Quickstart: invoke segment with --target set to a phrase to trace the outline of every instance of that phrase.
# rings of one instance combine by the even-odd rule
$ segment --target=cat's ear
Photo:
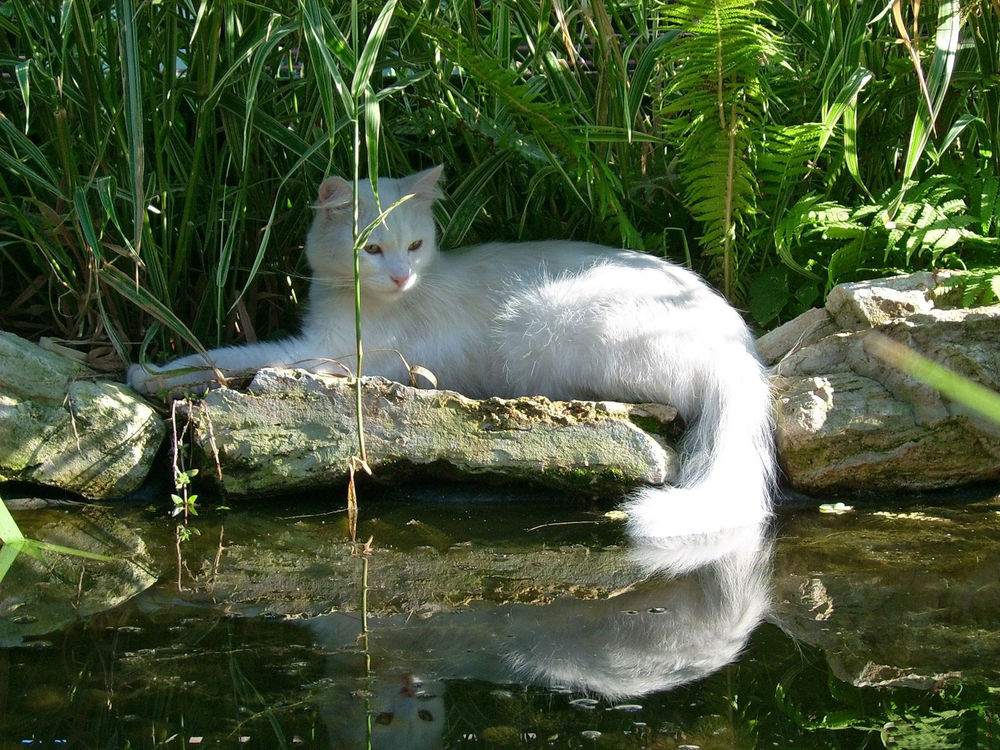
[[[315,205],[316,208],[334,209],[335,210],[347,207],[352,202],[352,185],[342,178],[334,176],[328,178],[321,183],[318,190],[318,201]]]
[[[438,165],[412,175],[409,179],[410,183],[408,191],[412,193],[416,199],[431,202],[435,201],[442,197],[442,192],[438,184],[443,172],[443,165]]]

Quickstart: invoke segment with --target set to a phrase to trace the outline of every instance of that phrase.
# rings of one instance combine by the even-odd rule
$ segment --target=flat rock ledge
[[[925,273],[840,285],[830,292],[825,308],[812,310],[761,338],[757,345],[765,363],[771,366],[776,397],[776,442],[785,479],[804,492],[927,490],[1000,479],[1000,426],[945,398],[938,392],[876,356],[881,336],[893,340],[993,390],[1000,391],[1000,305],[958,310],[961,289],[947,283],[947,272]]]
[[[675,475],[677,458],[669,443],[681,432],[676,410],[669,406],[597,402],[555,402],[541,397],[473,400],[451,391],[417,389],[380,378],[363,378],[362,385],[364,432],[369,463],[377,480],[395,481],[412,476],[471,477],[518,480],[591,494],[621,490],[644,483],[660,485]],[[215,389],[202,399],[186,401],[181,411],[194,425],[195,462],[204,474],[221,474],[221,488],[230,497],[269,495],[317,488],[346,479],[351,458],[358,454],[354,385],[343,378],[321,376],[298,370],[262,369],[245,390]]]
[[[890,338],[996,391],[1000,391],[1000,305],[960,309],[961,291],[940,271],[841,285],[830,292],[825,308],[812,310],[761,338],[757,347],[771,371],[776,400],[776,441],[785,482],[806,493],[927,490],[1000,480],[1000,426],[952,402],[875,355],[879,339]],[[542,398],[472,400],[448,391],[420,390],[378,379],[363,382],[364,423],[369,462],[378,480],[395,481],[412,476],[471,477],[518,480],[597,495],[640,485],[669,482],[676,473],[677,456],[672,447],[683,428],[673,408],[661,405],[630,405],[607,402],[552,402]],[[93,499],[121,497],[139,489],[165,439],[166,427],[160,413],[124,385],[103,379],[86,366],[8,333],[0,332],[0,480],[47,485]],[[291,370],[263,370],[243,390],[216,389],[203,398],[183,402],[193,426],[196,464],[204,476],[221,473],[221,488],[231,496],[271,495],[316,488],[344,480],[357,446],[353,388],[347,381]]]
[[[104,379],[86,366],[9,333],[0,331],[0,481],[21,481],[58,488],[91,499],[117,498],[136,490],[142,484],[165,437],[165,424],[157,412],[127,386]]]

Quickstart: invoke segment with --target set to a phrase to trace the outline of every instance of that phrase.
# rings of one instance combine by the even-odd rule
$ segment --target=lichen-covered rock
[[[152,407],[124,385],[100,379],[96,373],[84,366],[9,333],[0,332],[0,481],[17,480],[55,487],[90,498],[122,497],[140,487],[165,436],[165,426]]]
[[[544,398],[472,400],[451,391],[421,390],[375,377],[363,381],[363,420],[368,459],[378,479],[398,479],[418,471],[426,475],[503,477],[592,492],[671,480],[677,457],[660,436],[674,436],[679,428],[673,408],[597,402],[552,402]],[[351,457],[358,454],[354,387],[344,379],[318,376],[302,371],[273,369],[260,371],[246,391],[214,389],[202,400],[188,402],[185,411],[194,420],[199,466],[203,474],[214,473],[217,455],[223,488],[229,496],[265,495],[319,487],[346,478]]]
[[[938,280],[935,274],[928,272],[920,272],[908,275],[842,284],[831,290],[826,302],[826,310],[843,330],[855,330],[875,327],[883,323],[904,318],[916,313],[929,311],[935,308],[934,291],[937,287]]]
[[[771,366],[776,393],[777,446],[786,479],[796,488],[807,491],[943,488],[1000,478],[1000,426],[953,402],[873,353],[878,337],[887,337],[989,388],[1000,391],[1000,305],[965,310],[942,307],[949,296],[934,286],[935,276],[917,273],[911,277],[842,285],[831,292],[826,311],[812,313],[761,340]]]

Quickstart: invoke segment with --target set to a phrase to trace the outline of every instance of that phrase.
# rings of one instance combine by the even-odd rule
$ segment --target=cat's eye
[[[412,241],[408,247],[408,251],[413,252],[417,250],[422,246],[423,242],[422,240],[416,240]]]
[[[379,255],[383,253],[381,246],[377,244],[369,244],[364,246],[364,250],[369,254],[375,255]]]

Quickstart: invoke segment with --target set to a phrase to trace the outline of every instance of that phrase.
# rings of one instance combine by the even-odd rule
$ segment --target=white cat
[[[431,206],[439,196],[440,166],[402,179],[379,179],[379,204],[383,210],[407,196],[372,233],[360,257],[364,373],[407,382],[406,362],[431,370],[440,386],[472,397],[542,395],[555,399],[590,399],[671,403],[689,425],[681,447],[681,466],[676,488],[646,487],[635,492],[625,504],[630,534],[641,542],[758,523],[769,514],[774,465],[769,384],[755,353],[753,338],[738,313],[691,271],[645,254],[576,242],[492,243],[439,255]],[[333,176],[320,185],[315,219],[306,239],[306,254],[313,273],[309,308],[300,334],[290,339],[210,350],[211,364],[198,355],[179,358],[163,368],[133,365],[128,372],[128,383],[145,394],[212,380],[211,365],[225,372],[253,370],[268,366],[296,366],[320,372],[342,373],[353,364],[355,345],[351,184]],[[366,226],[380,215],[369,181],[360,184],[360,226]]]

